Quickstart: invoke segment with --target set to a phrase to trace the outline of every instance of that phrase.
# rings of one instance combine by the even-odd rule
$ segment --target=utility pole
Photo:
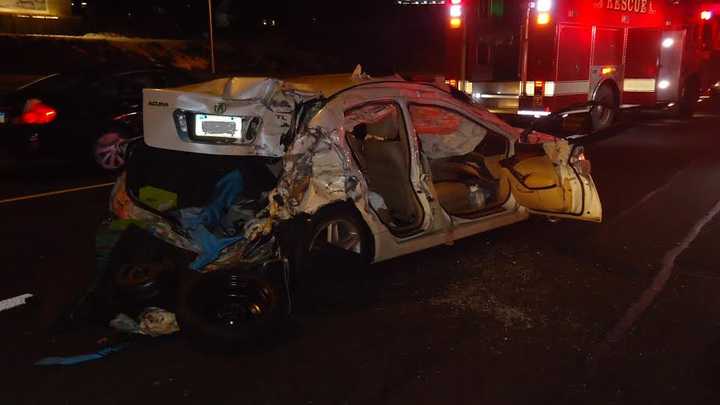
[[[462,17],[462,42],[461,47],[462,51],[461,58],[461,68],[459,81],[462,83],[461,91],[465,92],[467,87],[466,83],[467,77],[467,54],[468,50],[467,25],[466,13],[463,13]]]
[[[210,53],[211,71],[212,75],[216,73],[215,54],[213,20],[213,13],[212,0],[208,0],[209,30]]]

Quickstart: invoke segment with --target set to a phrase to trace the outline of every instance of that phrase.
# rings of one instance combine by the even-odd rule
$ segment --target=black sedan
[[[100,70],[52,74],[21,87],[7,95],[0,97],[0,147],[16,157],[29,158],[40,156],[49,156],[72,159],[91,159],[104,170],[116,170],[124,166],[126,149],[129,141],[142,136],[142,88],[176,87],[196,81],[194,75],[184,71],[156,68],[139,70],[112,71]]]

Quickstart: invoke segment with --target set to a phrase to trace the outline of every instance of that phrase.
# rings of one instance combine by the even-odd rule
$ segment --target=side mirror
[[[526,142],[530,133],[534,131],[545,132],[563,138],[575,135],[583,135],[593,133],[593,122],[592,117],[600,112],[597,110],[603,106],[594,101],[590,101],[586,103],[577,104],[560,111],[535,120],[521,135],[521,141]]]
[[[592,108],[590,111],[567,114],[563,114],[561,117],[561,131],[566,134],[571,135],[584,134],[588,134],[593,131],[592,118]]]

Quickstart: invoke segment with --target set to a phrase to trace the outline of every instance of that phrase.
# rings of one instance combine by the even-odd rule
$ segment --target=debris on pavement
[[[174,313],[168,311],[160,308],[150,307],[144,310],[138,317],[137,321],[125,314],[118,314],[110,323],[111,327],[121,332],[145,335],[155,337],[173,334],[180,330]]]
[[[113,353],[118,352],[126,348],[128,343],[121,344],[107,347],[92,353],[74,356],[60,357],[47,357],[38,361],[33,365],[38,366],[69,366],[102,359]]]
[[[27,304],[29,299],[33,297],[33,294],[26,293],[28,294],[23,294],[19,296],[7,299],[0,301],[0,312],[1,312]]]

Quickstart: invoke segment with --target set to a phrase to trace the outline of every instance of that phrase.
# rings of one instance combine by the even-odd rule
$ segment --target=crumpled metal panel
[[[221,155],[281,157],[286,153],[282,138],[290,133],[295,113],[300,103],[319,97],[318,93],[300,91],[285,82],[275,79],[249,78],[230,78],[174,89],[144,89],[144,131],[146,144],[159,148],[188,152]],[[223,144],[192,141],[189,136],[177,130],[174,115],[176,110],[231,116],[258,117],[262,119],[260,130],[253,142],[249,144]]]
[[[367,185],[361,182],[362,175],[352,159],[351,153],[344,139],[344,129],[336,127],[332,129],[319,125],[299,134],[293,146],[284,159],[284,171],[277,188],[270,194],[271,212],[276,220],[285,220],[301,213],[313,214],[320,208],[333,202],[353,200],[367,193]]]

